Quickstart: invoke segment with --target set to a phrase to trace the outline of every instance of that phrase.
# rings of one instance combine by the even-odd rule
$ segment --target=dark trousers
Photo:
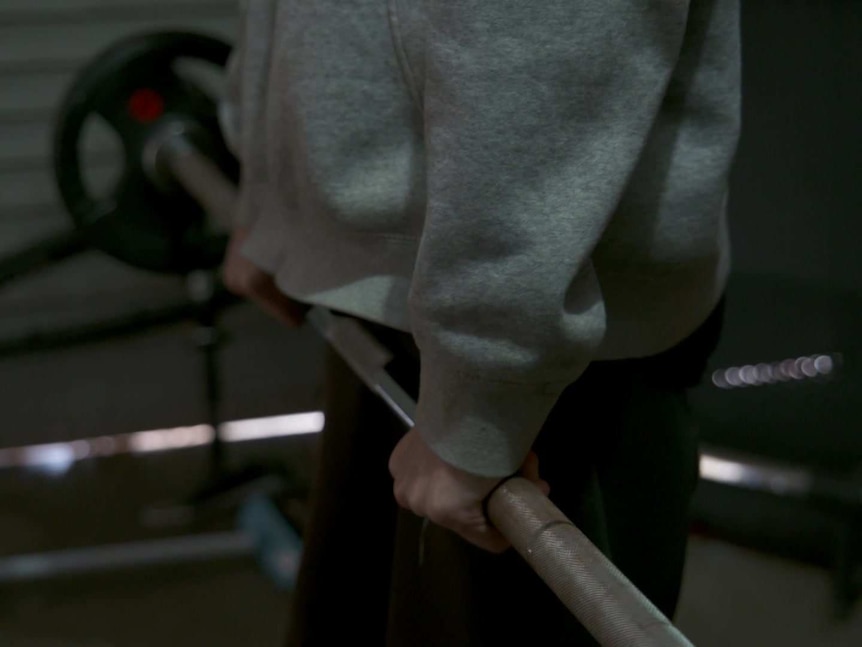
[[[514,551],[495,556],[476,549],[452,533],[396,509],[387,465],[390,453],[405,429],[381,400],[366,388],[336,354],[330,352],[327,369],[326,420],[301,573],[294,598],[289,645],[307,647],[339,645],[348,636],[353,643],[394,647],[434,647],[592,645],[596,643]],[[678,600],[689,527],[688,507],[698,476],[697,434],[686,403],[686,389],[697,383],[720,330],[721,307],[695,335],[667,353],[647,359],[595,363],[561,395],[535,442],[542,476],[551,485],[551,499],[667,616],[673,616]],[[418,390],[418,353],[408,335],[369,324],[374,334],[397,354],[388,371],[414,396]]]

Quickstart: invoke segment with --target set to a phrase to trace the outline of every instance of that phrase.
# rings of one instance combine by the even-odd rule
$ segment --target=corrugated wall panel
[[[202,10],[200,15],[195,21],[179,19],[169,15],[155,19],[110,20],[103,22],[87,22],[67,24],[60,22],[45,25],[41,24],[10,26],[0,24],[0,42],[2,46],[2,71],[9,74],[19,68],[26,71],[28,67],[39,64],[49,68],[54,64],[63,69],[71,62],[83,64],[95,53],[111,44],[123,35],[156,29],[181,29],[186,27],[230,38],[234,32],[234,26],[223,17],[213,17]]]

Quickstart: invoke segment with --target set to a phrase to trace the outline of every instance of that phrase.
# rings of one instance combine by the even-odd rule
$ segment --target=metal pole
[[[679,647],[692,645],[685,637],[559,509],[532,483],[522,478],[513,478],[502,483],[488,500],[488,513],[491,521],[557,596],[601,645],[619,647],[627,646],[648,647]]]
[[[121,569],[241,557],[253,555],[256,547],[254,537],[245,532],[224,532],[130,543],[107,545],[22,555],[0,558],[0,583],[41,580],[64,576],[105,572]]]
[[[236,210],[238,195],[235,185],[225,177],[216,164],[199,152],[187,135],[187,126],[181,122],[164,125],[149,144],[153,147],[145,151],[145,168],[151,168],[157,178],[160,174],[166,174],[175,179],[205,210],[222,228],[229,229]]]

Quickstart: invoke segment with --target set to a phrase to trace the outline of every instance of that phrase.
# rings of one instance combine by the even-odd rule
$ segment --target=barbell
[[[161,32],[124,39],[101,54],[79,75],[62,104],[56,132],[54,166],[61,197],[75,224],[92,245],[129,264],[152,271],[186,273],[198,269],[214,269],[222,261],[232,208],[236,201],[237,162],[229,152],[219,130],[216,99],[177,70],[179,61],[189,59],[223,68],[230,50],[229,45],[210,37],[184,32]],[[602,646],[679,646],[691,644],[653,604],[530,481],[515,477],[505,481],[488,498],[489,519]],[[415,403],[384,369],[389,353],[356,321],[314,306],[307,318],[373,392],[382,397],[408,428],[413,426]],[[119,179],[105,195],[96,195],[87,184],[82,166],[88,155],[81,142],[89,119],[101,118],[117,136],[123,150]]]

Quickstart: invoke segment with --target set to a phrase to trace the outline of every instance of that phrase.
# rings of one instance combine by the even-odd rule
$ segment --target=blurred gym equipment
[[[215,99],[196,82],[180,73],[178,63],[191,61],[219,70],[225,65],[231,46],[217,39],[187,32],[161,32],[135,36],[118,42],[93,60],[75,79],[60,108],[54,143],[54,169],[61,197],[73,221],[73,227],[0,260],[0,286],[90,250],[100,250],[135,268],[184,276],[188,299],[176,305],[133,313],[110,320],[0,340],[0,357],[69,346],[189,320],[196,323],[195,339],[201,362],[207,423],[214,431],[209,447],[210,476],[188,501],[143,511],[141,516],[149,526],[183,524],[240,506],[238,521],[243,533],[233,536],[201,535],[146,544],[95,547],[83,550],[10,558],[0,565],[0,582],[135,566],[238,555],[255,548],[268,574],[280,588],[291,589],[301,546],[298,534],[277,510],[273,497],[288,498],[305,494],[289,473],[279,463],[251,464],[233,472],[225,467],[225,444],[221,435],[219,353],[224,338],[219,326],[219,313],[238,301],[222,287],[217,275],[227,240],[226,230],[215,228],[206,211],[175,183],[157,185],[145,174],[143,161],[152,128],[167,116],[180,116],[195,128],[188,135],[227,179],[236,180],[239,167],[222,140],[217,120]],[[94,124],[120,135],[123,165],[116,173],[115,185],[100,188],[87,173],[87,162],[93,159],[88,140]]]

